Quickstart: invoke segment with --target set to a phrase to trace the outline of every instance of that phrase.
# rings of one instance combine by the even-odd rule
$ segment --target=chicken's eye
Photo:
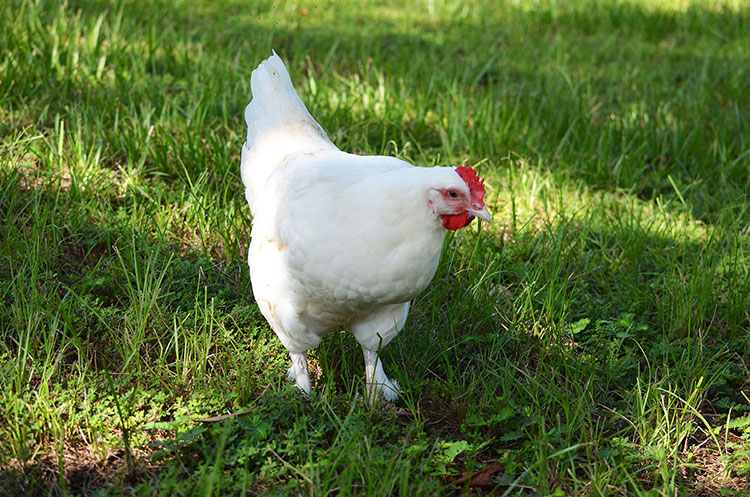
[[[458,194],[457,192],[453,190],[449,190],[448,192],[448,196],[451,198],[458,198]]]

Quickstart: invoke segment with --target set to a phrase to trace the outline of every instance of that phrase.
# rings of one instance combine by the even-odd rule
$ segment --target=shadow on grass
[[[180,400],[190,396],[191,388],[223,388],[210,377],[222,379],[237,389],[233,397],[244,403],[243,394],[257,390],[243,371],[228,373],[230,356],[252,369],[254,342],[264,341],[257,325],[260,315],[250,302],[252,297],[246,271],[212,261],[198,251],[176,244],[166,234],[152,231],[135,217],[117,215],[138,210],[115,195],[106,201],[111,216],[106,223],[89,207],[93,198],[102,201],[101,192],[75,191],[75,186],[38,170],[28,171],[19,169],[0,169],[0,209],[10,214],[3,226],[0,254],[0,332],[4,396],[1,401],[0,426],[12,427],[0,466],[0,493],[4,495],[91,495],[95,490],[112,486],[131,489],[156,469],[144,440],[158,435],[142,428],[141,414],[159,404],[164,416],[179,416]],[[108,423],[105,418],[116,419],[112,394],[103,375],[105,368],[113,375],[116,394],[126,408],[126,417],[137,426],[134,437],[142,472],[122,479],[125,469],[122,450],[109,450],[108,442],[122,435],[120,422]],[[236,355],[218,356],[218,351],[237,351],[236,339],[248,340]],[[60,417],[75,424],[75,428],[58,433]],[[43,428],[35,424],[41,419],[52,419]]]

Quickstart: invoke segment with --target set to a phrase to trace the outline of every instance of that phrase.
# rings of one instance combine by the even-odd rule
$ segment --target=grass
[[[0,5],[0,205],[3,215],[0,242],[0,495],[245,495],[285,494],[398,495],[738,495],[750,493],[750,92],[750,5],[747,1],[587,0],[465,3],[457,0],[401,2],[275,2],[205,1],[11,0]],[[418,164],[474,165],[486,179],[494,222],[449,236],[435,282],[416,301],[406,328],[384,352],[385,368],[405,389],[395,408],[369,408],[363,400],[362,355],[350,334],[333,334],[312,356],[315,392],[305,400],[285,378],[286,354],[253,303],[245,259],[251,223],[238,172],[250,72],[274,48],[285,59],[302,98],[339,147],[358,154],[393,154]]]

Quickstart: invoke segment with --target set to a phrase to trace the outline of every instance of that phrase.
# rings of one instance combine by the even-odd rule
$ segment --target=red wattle
[[[450,215],[441,215],[442,223],[443,227],[449,230],[457,230],[467,226],[470,224],[474,217],[466,212],[465,213]]]

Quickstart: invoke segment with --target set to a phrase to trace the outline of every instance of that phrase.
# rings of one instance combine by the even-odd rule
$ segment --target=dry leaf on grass
[[[503,467],[500,463],[495,461],[489,464],[477,472],[466,471],[462,472],[462,476],[458,478],[454,481],[454,484],[459,485],[464,485],[468,480],[469,486],[476,487],[493,487],[497,484],[492,481],[491,477],[503,469]]]

